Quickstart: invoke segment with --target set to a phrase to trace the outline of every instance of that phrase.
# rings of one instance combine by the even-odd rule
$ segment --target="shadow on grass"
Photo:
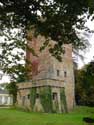
[[[83,121],[89,125],[94,125],[94,119],[89,117],[85,117],[84,116]]]

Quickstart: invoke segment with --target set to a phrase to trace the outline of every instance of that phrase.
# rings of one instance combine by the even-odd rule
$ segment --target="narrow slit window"
[[[37,100],[39,97],[39,93],[37,93],[36,96]]]
[[[57,98],[57,93],[54,92],[53,95],[53,100],[56,100]]]
[[[30,94],[29,95],[28,93],[27,98],[30,99]]]
[[[64,77],[67,77],[67,73],[68,72],[64,71]]]
[[[61,71],[57,70],[57,76],[60,76],[60,72]]]

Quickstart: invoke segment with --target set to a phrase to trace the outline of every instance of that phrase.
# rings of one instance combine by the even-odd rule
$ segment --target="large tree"
[[[5,72],[12,74],[12,70],[8,70],[8,69],[13,66],[14,68],[13,72],[17,74],[15,70],[19,68],[17,66],[16,69],[13,60],[15,60],[15,59],[19,61],[22,57],[20,57],[21,53],[23,56],[22,52],[18,54],[14,55],[10,53],[12,52],[10,51],[17,47],[22,47],[20,48],[25,49],[26,41],[28,35],[27,34],[28,30],[32,30],[33,29],[35,30],[35,34],[33,35],[37,36],[39,34],[43,35],[48,40],[44,42],[44,46],[47,46],[49,42],[48,43],[49,39],[51,39],[57,42],[54,47],[49,49],[50,53],[60,60],[60,54],[63,52],[62,45],[66,43],[68,44],[72,44],[74,48],[78,49],[82,49],[86,47],[86,42],[81,40],[78,35],[76,29],[84,29],[88,30],[84,25],[86,21],[86,18],[88,18],[93,14],[94,8],[94,4],[93,0],[0,0],[0,33],[3,37],[5,35],[4,39],[5,38],[7,42],[4,42],[1,44],[2,48],[2,53],[0,57],[1,64],[2,70],[3,68]],[[11,33],[14,28],[20,29],[16,36],[15,36]],[[10,55],[11,54],[12,56],[12,60],[10,59],[9,61],[8,55]],[[32,47],[30,50],[33,52]],[[12,63],[12,65],[10,66],[8,65]],[[7,66],[6,64],[5,62],[7,62]],[[8,42],[11,41],[12,39],[12,42]],[[93,20],[93,15],[92,18]]]
[[[90,63],[86,65],[81,69],[76,72],[76,98],[77,104],[83,105],[94,106],[94,61],[91,61]]]
[[[8,91],[11,96],[12,94],[13,100],[13,107],[16,103],[17,101],[17,92],[18,88],[15,82],[10,82],[12,83],[7,84],[6,88]]]

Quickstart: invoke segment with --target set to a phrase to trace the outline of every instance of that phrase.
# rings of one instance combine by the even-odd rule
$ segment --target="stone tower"
[[[62,62],[60,62],[54,57],[52,57],[48,50],[48,47],[44,50],[41,52],[39,51],[45,39],[44,38],[44,37],[39,36],[36,38],[32,37],[32,41],[29,41],[28,44],[31,48],[32,47],[37,55],[37,56],[32,55],[28,50],[27,55],[27,59],[31,62],[32,66],[32,73],[29,75],[32,75],[32,89],[35,88],[36,88],[36,97],[37,101],[39,98],[38,105],[41,105],[40,107],[44,107],[43,106],[41,103],[40,96],[41,95],[40,90],[42,91],[42,90],[46,91],[48,86],[51,90],[51,95],[52,107],[54,111],[58,112],[71,111],[69,110],[73,109],[74,103],[74,76],[73,67],[72,50],[72,46],[70,45],[66,45],[64,46],[65,50],[65,52],[66,53],[62,54]],[[53,46],[54,42],[55,41],[50,41],[50,46]],[[36,109],[38,109],[36,99],[35,101],[36,105]],[[47,93],[44,93],[45,96],[47,96]]]

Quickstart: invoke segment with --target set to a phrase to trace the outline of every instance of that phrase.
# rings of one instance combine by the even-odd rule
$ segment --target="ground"
[[[87,125],[87,124],[83,122],[83,117],[88,117],[86,116],[93,117],[94,119],[94,108],[84,107],[76,107],[71,113],[63,114],[55,114],[39,113],[34,113],[26,112],[21,110],[15,109],[2,109],[1,107],[0,112],[0,125]]]

